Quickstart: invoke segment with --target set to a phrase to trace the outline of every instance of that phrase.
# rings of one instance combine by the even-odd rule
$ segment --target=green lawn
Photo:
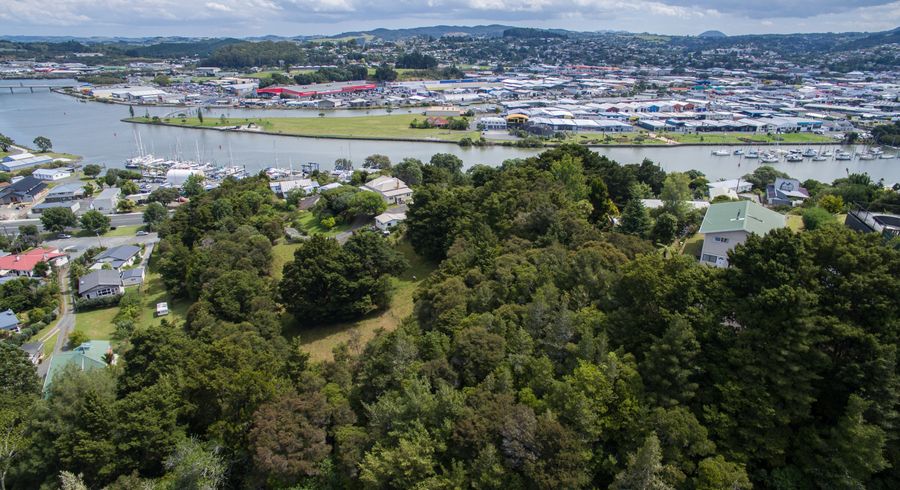
[[[114,237],[133,236],[144,226],[140,225],[127,225],[125,226],[120,226],[113,230],[112,229],[101,235],[101,238],[106,237]],[[80,230],[76,233],[71,233],[74,235],[80,237],[88,237],[97,236],[84,230]]]
[[[302,228],[308,235],[317,234],[323,234],[327,236],[333,236],[349,229],[351,224],[339,224],[330,229],[326,228],[319,223],[314,213],[310,211],[301,211],[299,219]]]
[[[773,143],[777,142],[786,143],[834,143],[834,140],[828,136],[811,133],[794,133],[773,135],[765,134],[736,132],[738,133],[701,133],[697,134],[669,133],[659,133],[659,136],[673,140],[680,143],[734,144],[759,143]]]
[[[120,309],[117,307],[104,308],[86,311],[76,313],[76,321],[75,330],[84,332],[90,340],[111,340],[115,328],[113,324],[113,319]]]
[[[45,362],[49,359],[53,352],[59,333],[57,332],[46,340],[42,348],[43,355]]]
[[[606,144],[610,145],[625,144],[658,145],[666,144],[665,142],[655,138],[651,138],[644,132],[633,132],[629,133],[584,133],[574,134],[563,140],[555,139],[550,141],[557,142],[564,142],[585,143],[595,145],[601,145]]]
[[[436,128],[426,129],[415,129],[408,127],[414,119],[424,120],[425,116],[419,114],[400,114],[348,117],[328,117],[306,118],[297,117],[273,118],[232,118],[223,120],[219,118],[205,118],[202,124],[195,118],[174,118],[167,120],[169,124],[194,127],[224,127],[242,125],[253,123],[258,125],[263,131],[281,134],[312,137],[330,137],[364,139],[411,139],[456,142],[465,137],[476,139],[481,135],[479,131],[454,131]],[[127,120],[138,122],[149,122],[146,118],[140,117]]]
[[[299,247],[300,243],[279,243],[273,247],[272,275],[276,280],[280,280],[282,278],[282,274],[285,264],[293,260],[294,251]]]
[[[413,312],[413,294],[419,283],[435,269],[435,265],[423,259],[414,252],[408,241],[404,240],[396,247],[410,262],[410,268],[399,277],[392,280],[394,288],[391,305],[387,310],[373,314],[354,322],[348,322],[302,329],[293,324],[290,315],[285,316],[285,335],[290,338],[299,335],[305,350],[310,353],[312,359],[317,361],[330,360],[333,354],[333,349],[341,343],[346,342],[357,335],[362,345],[373,338],[378,330],[390,331],[396,328],[402,320]]]
[[[154,271],[153,272],[147,271],[143,287],[143,307],[141,316],[138,323],[138,328],[145,328],[153,325],[157,325],[164,319],[171,321],[183,321],[186,317],[187,311],[190,306],[190,301],[183,299],[175,300],[168,296],[165,286],[159,273]],[[164,301],[168,302],[169,315],[162,317],[155,317],[156,304]]]

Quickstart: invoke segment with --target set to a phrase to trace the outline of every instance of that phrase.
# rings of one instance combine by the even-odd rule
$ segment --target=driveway
[[[62,301],[60,308],[60,314],[56,326],[41,340],[45,340],[57,333],[55,345],[51,355],[45,359],[38,367],[38,374],[41,378],[45,377],[49,369],[51,357],[61,352],[67,341],[69,334],[74,330],[75,324],[75,316],[74,307],[71,300],[71,293],[69,289],[69,267],[62,267],[59,276]]]
[[[335,239],[342,245],[351,237],[354,232],[366,226],[371,222],[370,218],[363,216],[357,216],[351,224],[349,229],[335,235]]]

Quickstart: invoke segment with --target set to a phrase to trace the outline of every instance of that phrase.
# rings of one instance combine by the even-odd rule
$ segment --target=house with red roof
[[[60,266],[65,265],[68,261],[67,255],[54,248],[36,248],[20,254],[12,254],[0,257],[0,276],[21,276],[34,277],[34,267],[41,262],[46,262],[53,266]]]

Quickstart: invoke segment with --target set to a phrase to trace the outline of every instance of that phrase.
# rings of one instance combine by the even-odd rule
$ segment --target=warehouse
[[[348,82],[338,82],[304,85],[295,85],[263,88],[256,91],[258,95],[267,95],[272,96],[277,95],[283,98],[300,98],[333,95],[373,90],[377,87],[376,84],[368,83],[365,81],[352,81]]]

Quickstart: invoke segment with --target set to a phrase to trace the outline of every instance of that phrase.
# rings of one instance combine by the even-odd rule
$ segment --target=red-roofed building
[[[376,89],[378,85],[362,81],[353,81],[349,82],[336,82],[306,85],[297,85],[269,87],[256,90],[258,95],[277,95],[283,98],[291,97],[296,98],[331,96],[364,91],[370,91]]]
[[[8,275],[32,277],[34,274],[34,268],[40,262],[48,262],[54,266],[60,266],[65,265],[68,261],[67,255],[54,248],[38,248],[19,254],[11,254],[6,256],[0,257],[0,276],[8,276]]]

